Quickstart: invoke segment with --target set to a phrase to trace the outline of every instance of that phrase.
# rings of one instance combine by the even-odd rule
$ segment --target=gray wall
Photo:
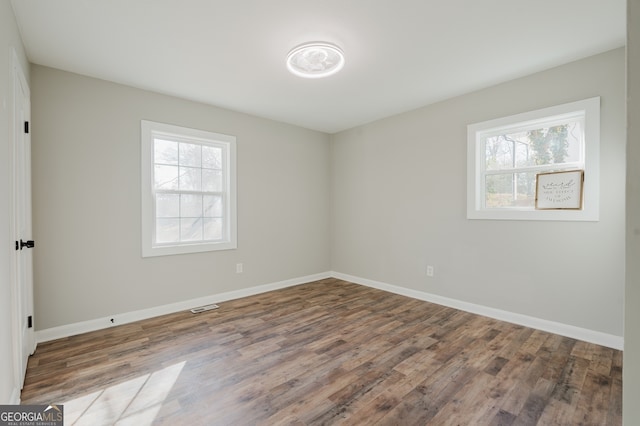
[[[28,78],[29,68],[11,6],[9,0],[0,0],[0,225],[0,284],[0,404],[8,403],[17,385],[14,381],[12,345],[12,329],[11,280],[10,263],[13,258],[12,247],[10,243],[14,240],[9,227],[12,207],[10,183],[11,179],[11,167],[10,144],[12,139],[13,99],[13,78],[12,74],[13,60],[13,50],[17,53],[23,70]]]
[[[329,271],[329,138],[325,134],[217,108],[39,66],[32,66],[32,78],[34,235],[39,244],[35,259],[35,301],[37,330],[128,312]],[[238,249],[234,250],[141,259],[140,212],[140,119],[145,119],[237,136],[238,180]],[[235,265],[240,262],[244,264],[244,273],[237,275]]]
[[[628,40],[627,45],[627,154],[627,226],[626,235],[627,239],[626,264],[625,320],[623,371],[623,416],[625,425],[632,426],[640,424],[640,358],[640,198],[640,130],[640,0],[628,0],[627,19]]]
[[[623,332],[625,201],[625,49],[618,49],[603,54],[336,134],[332,138],[332,266],[334,271],[472,303],[620,336]],[[466,220],[466,126],[469,124],[601,95],[601,193],[599,222],[553,222]],[[427,263],[435,267],[435,276],[429,279],[425,272]]]

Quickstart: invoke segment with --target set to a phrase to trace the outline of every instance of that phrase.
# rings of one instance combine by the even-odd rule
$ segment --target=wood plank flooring
[[[133,424],[208,425],[621,425],[622,352],[338,280],[328,279],[220,304],[219,309],[199,314],[183,312],[41,344],[30,359],[22,399],[22,404],[64,404],[66,424],[89,425]]]

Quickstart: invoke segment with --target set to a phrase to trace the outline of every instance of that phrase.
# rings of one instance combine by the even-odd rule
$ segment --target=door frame
[[[10,186],[11,194],[10,198],[11,234],[16,242],[22,239],[31,239],[32,235],[19,235],[22,221],[27,221],[27,228],[31,233],[31,166],[30,133],[25,133],[23,121],[30,121],[30,89],[17,54],[14,48],[12,58],[13,112],[10,125],[12,130],[10,144]],[[24,381],[28,356],[34,352],[36,346],[35,335],[33,326],[24,332],[28,316],[33,316],[33,286],[32,253],[15,249],[13,253],[11,264],[12,341],[15,387],[21,390]],[[20,197],[24,197],[25,218],[18,217],[21,201]],[[20,172],[23,171],[25,181],[21,183]],[[24,275],[21,268],[25,265],[28,269]],[[23,143],[24,147],[18,147],[19,143]],[[24,154],[20,155],[22,149]]]

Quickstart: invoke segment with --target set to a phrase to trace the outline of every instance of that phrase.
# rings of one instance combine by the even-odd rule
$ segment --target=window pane
[[[529,173],[518,173],[515,175],[517,180],[516,182],[517,192],[518,197],[515,201],[515,206],[522,207],[535,207],[535,197],[536,177],[536,173],[531,172]]]
[[[513,174],[502,174],[498,175],[490,175],[486,176],[485,186],[486,206],[488,208],[493,208],[510,206],[513,198]]]
[[[155,165],[154,168],[154,184],[156,189],[168,189],[173,190],[178,189],[178,166],[171,166]]]
[[[222,169],[222,149],[217,147],[206,146],[202,146],[202,167],[206,168],[217,169]]]
[[[201,218],[194,219],[190,218],[181,218],[180,221],[180,231],[181,241],[201,241],[203,238],[203,223]]]
[[[204,240],[220,240],[223,238],[222,225],[222,219],[216,218],[204,218]]]
[[[209,218],[214,217],[222,217],[222,196],[217,196],[205,195],[203,203],[204,211],[204,216]]]
[[[502,134],[485,138],[485,157],[487,170],[498,170],[521,167],[568,163],[581,161],[582,132],[580,121],[574,121],[558,125],[542,127],[535,129]]]
[[[185,218],[197,218],[202,217],[203,212],[202,209],[202,195],[182,194],[180,196],[180,217]]]
[[[180,190],[187,191],[201,191],[202,186],[201,183],[201,170],[203,169],[198,168],[184,167],[180,167],[180,171],[179,186]]]
[[[156,194],[156,217],[173,218],[177,218],[180,216],[179,203],[179,196],[176,194]]]
[[[485,142],[485,148],[486,170],[498,170],[508,168],[512,168],[514,165],[514,157],[513,142],[506,139],[503,135],[488,137]]]
[[[584,131],[583,126],[581,121],[576,121],[568,125],[568,136],[567,140],[569,145],[568,149],[567,162],[584,162],[584,155],[583,148],[585,144],[584,139]]]
[[[201,145],[197,144],[183,143],[179,143],[179,162],[181,166],[202,167],[201,158]]]
[[[487,175],[485,182],[485,197],[486,208],[530,207],[534,206],[535,194],[535,173],[515,173],[492,175]]]
[[[212,192],[221,192],[223,189],[222,171],[216,170],[202,169],[202,185],[203,191]]]
[[[528,135],[531,147],[534,152],[533,160],[535,165],[554,164],[559,164],[574,161],[580,161],[580,150],[582,134],[581,127],[579,121],[530,131]]]
[[[156,163],[178,165],[178,143],[176,142],[159,139],[154,139],[154,162]]]
[[[180,241],[180,219],[156,219],[156,243],[176,243]]]

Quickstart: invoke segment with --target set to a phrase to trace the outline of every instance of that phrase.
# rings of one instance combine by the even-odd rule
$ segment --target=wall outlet
[[[237,263],[236,266],[236,273],[243,273],[243,264],[241,263]]]
[[[426,269],[426,272],[427,276],[432,277],[434,276],[434,267],[432,265],[428,265]]]

